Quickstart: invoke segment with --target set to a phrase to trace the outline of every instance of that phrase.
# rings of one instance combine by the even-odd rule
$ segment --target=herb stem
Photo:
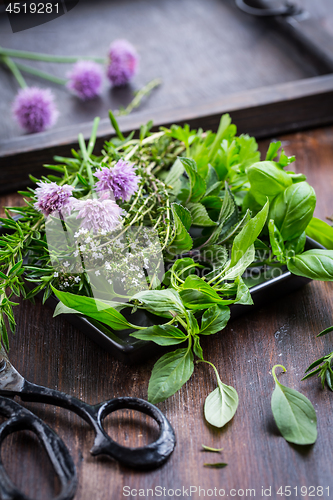
[[[281,385],[277,378],[277,376],[275,372],[275,369],[279,367],[283,369],[283,372],[286,372],[287,371],[285,367],[283,365],[279,364],[275,365],[274,365],[272,369],[272,374],[274,379],[277,384]]]
[[[16,64],[8,57],[4,55],[0,57],[0,60],[9,68],[13,75],[16,79],[21,88],[26,88],[27,86],[26,82]]]
[[[141,89],[137,92],[135,96],[126,108],[120,111],[119,110],[118,116],[125,116],[131,113],[133,109],[134,109],[140,106],[141,102],[144,97],[149,95],[153,89],[161,84],[161,79],[157,78],[153,80],[152,80]]]
[[[44,79],[60,85],[65,85],[67,82],[67,80],[59,78],[46,72],[40,70],[20,63],[16,63],[17,68],[20,70],[42,78]]]
[[[49,54],[39,53],[12,49],[8,49],[0,47],[0,55],[12,57],[16,58],[36,60],[49,62],[62,63],[74,63],[80,60],[91,60],[103,64],[107,61],[103,58],[100,58],[84,56],[79,57],[63,56],[57,56]]]

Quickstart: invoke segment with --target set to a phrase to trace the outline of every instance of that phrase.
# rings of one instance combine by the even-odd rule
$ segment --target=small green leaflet
[[[149,383],[148,392],[148,399],[153,405],[163,401],[175,393],[188,381],[192,374],[194,369],[193,356],[191,349],[186,348],[182,348],[166,354],[159,359],[154,366]]]
[[[229,464],[225,463],[204,463],[204,466],[207,467],[214,468],[218,468],[218,469],[226,467]]]
[[[285,262],[285,248],[283,239],[279,231],[274,223],[274,219],[270,219],[268,226],[269,230],[269,236],[272,249],[273,255],[275,255],[280,262],[283,263]]]
[[[306,234],[311,238],[318,242],[328,249],[333,250],[333,229],[330,225],[323,221],[317,218],[313,217],[310,222],[306,228]]]
[[[316,280],[327,281],[333,281],[333,250],[329,250],[313,249],[314,250],[309,250],[288,260],[287,266],[289,271],[294,274]]]
[[[184,304],[187,308],[195,310],[196,309],[203,309],[209,307],[213,304],[217,303],[222,305],[229,304],[233,302],[232,300],[227,300],[221,299],[215,290],[207,283],[201,278],[195,275],[192,275],[187,277],[183,286],[179,293]]]
[[[164,182],[167,186],[171,186],[175,188],[178,182],[180,177],[182,176],[184,171],[184,167],[181,161],[177,158],[173,165],[168,173],[167,177],[165,178]]]
[[[252,305],[253,304],[253,300],[250,291],[248,287],[244,282],[240,275],[235,279],[235,283],[237,286],[237,293],[235,301],[236,304],[248,305]]]
[[[223,427],[228,422],[233,418],[238,406],[238,395],[236,391],[233,387],[223,384],[220,379],[219,375],[214,365],[210,363],[214,370],[216,375],[218,386],[214,391],[207,396],[204,406],[204,414],[207,421],[212,425],[219,428]]]
[[[223,448],[218,449],[207,446],[203,444],[202,443],[202,448],[203,450],[201,451],[205,451],[219,453],[224,450],[223,449]]]
[[[189,203],[188,202],[187,207],[191,214],[192,218],[192,224],[195,226],[199,226],[206,227],[215,226],[218,224],[212,220],[209,216],[205,207],[200,203]]]
[[[205,311],[202,317],[200,332],[199,331],[200,335],[209,335],[214,334],[222,330],[227,324],[230,318],[230,309],[226,306],[222,306],[214,305]]]
[[[242,275],[250,264],[254,261],[255,257],[255,249],[253,244],[246,249],[244,253],[235,264],[231,267],[231,261],[229,261],[229,265],[225,268],[225,271],[223,275],[223,279],[228,280],[233,280]]]
[[[124,330],[124,329],[136,327],[127,321],[123,315],[108,304],[93,298],[74,294],[67,292],[62,292],[52,287],[53,292],[64,305],[69,308],[103,323],[115,330]]]
[[[248,249],[255,241],[261,232],[263,228],[267,218],[269,207],[269,202],[267,201],[262,209],[254,218],[250,219],[235,238],[232,248],[231,260],[230,267],[233,267],[243,256]]]
[[[172,242],[171,247],[173,254],[179,253],[190,250],[193,245],[193,241],[188,232],[188,230],[192,224],[192,220],[190,212],[187,209],[180,205],[175,203],[171,203],[171,208],[174,220],[175,228],[175,236]]]
[[[193,337],[194,341],[193,350],[195,355],[201,360],[203,361],[204,360],[203,355],[203,351],[200,344],[200,338],[196,335]]]
[[[131,300],[136,299],[145,304],[147,309],[155,313],[166,313],[171,310],[178,314],[184,314],[185,310],[184,306],[181,299],[179,295],[175,290],[171,289],[166,289],[162,290],[153,290],[143,291],[139,292],[133,296]]]
[[[316,413],[310,401],[303,395],[295,390],[282,385],[278,380],[274,370],[279,367],[286,371],[285,367],[281,365],[275,365],[272,369],[272,374],[276,384],[275,388],[272,395],[271,404],[273,415],[278,428],[286,441],[300,445],[306,445],[313,444],[317,438],[317,420]]]
[[[197,166],[194,160],[189,158],[179,157],[179,158],[183,165],[189,178],[189,195],[186,203],[190,202],[190,201],[194,203],[199,201],[204,195],[206,191],[206,185],[205,180],[201,177],[197,171]]]
[[[188,338],[182,331],[175,327],[171,325],[156,325],[135,332],[129,335],[141,340],[152,341],[157,344],[162,346],[173,345],[179,344],[184,342]]]
[[[331,326],[325,329],[316,336],[319,337],[326,335],[328,333],[333,331],[333,326]]]

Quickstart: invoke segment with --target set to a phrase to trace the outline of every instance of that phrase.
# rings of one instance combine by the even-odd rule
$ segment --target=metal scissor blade
[[[3,348],[1,348],[0,353],[0,393],[5,395],[9,393],[20,393],[24,385],[25,380],[17,371],[11,364],[7,355]]]

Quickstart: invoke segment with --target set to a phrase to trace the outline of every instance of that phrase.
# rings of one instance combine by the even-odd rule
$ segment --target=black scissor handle
[[[287,1],[281,7],[275,8],[268,8],[270,7],[265,8],[253,7],[249,5],[245,0],[234,0],[238,8],[248,14],[255,16],[263,17],[286,16],[291,16],[302,13],[302,9],[296,5]]]
[[[176,443],[175,435],[171,425],[163,413],[157,407],[142,399],[130,397],[121,397],[106,402],[96,406],[96,420],[99,430],[96,434],[94,445],[91,451],[92,455],[107,454],[126,466],[141,469],[146,469],[160,466],[166,461],[173,451]],[[150,416],[158,423],[160,432],[156,441],[143,447],[134,448],[122,446],[113,440],[105,431],[103,427],[103,421],[106,416],[120,409],[130,409],[135,410]]]
[[[142,399],[127,397],[116,398],[93,406],[65,393],[49,388],[41,386],[25,381],[22,390],[16,393],[23,401],[38,402],[59,406],[67,409],[75,413],[85,420],[95,430],[95,438],[94,445],[91,451],[92,455],[106,454],[117,460],[126,466],[141,469],[147,469],[157,467],[163,464],[172,453],[176,443],[176,439],[172,426],[164,415],[157,407]],[[119,409],[133,409],[151,416],[158,423],[160,431],[158,439],[153,443],[141,448],[131,448],[120,445],[111,438],[105,431],[103,427],[103,421],[107,415]]]
[[[29,430],[35,433],[43,445],[49,457],[55,471],[60,481],[61,491],[55,498],[55,500],[70,500],[74,497],[77,487],[77,479],[75,466],[68,450],[61,438],[48,426],[34,414],[24,408],[14,401],[5,397],[0,396],[0,413],[9,419],[0,425],[0,448],[5,438],[16,431]],[[7,475],[0,453],[0,496],[2,500],[31,500],[26,495],[16,488]]]

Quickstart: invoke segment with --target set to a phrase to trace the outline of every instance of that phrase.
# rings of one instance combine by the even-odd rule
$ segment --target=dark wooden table
[[[316,358],[331,351],[333,347],[332,335],[317,339],[316,334],[333,323],[332,283],[315,282],[308,285],[292,296],[287,296],[258,311],[249,310],[247,315],[230,323],[222,333],[203,339],[202,344],[205,357],[216,365],[223,381],[237,388],[240,404],[234,419],[221,430],[214,429],[203,420],[203,404],[207,394],[217,386],[212,371],[207,365],[198,365],[192,378],[181,391],[159,406],[173,425],[177,438],[177,446],[169,461],[160,469],[149,472],[133,472],[106,458],[92,458],[89,453],[93,437],[86,424],[65,410],[30,404],[26,404],[57,431],[67,444],[74,458],[79,478],[77,500],[123,499],[123,487],[137,490],[129,498],[137,498],[144,493],[149,498],[176,498],[176,496],[153,496],[147,489],[159,486],[167,489],[186,489],[177,497],[186,499],[190,486],[205,489],[207,498],[209,489],[224,489],[227,495],[242,498],[248,489],[255,489],[255,498],[262,498],[262,488],[272,487],[272,499],[284,498],[275,493],[280,486],[298,487],[298,497],[293,488],[291,498],[313,498],[308,495],[301,497],[300,486],[330,488],[330,499],[333,495],[332,452],[333,396],[329,389],[322,390],[318,378],[301,382],[305,368]],[[128,367],[117,361],[60,317],[53,319],[51,311],[37,300],[35,305],[25,302],[16,309],[17,333],[11,340],[10,356],[13,363],[28,380],[62,390],[92,403],[112,397],[126,395],[146,398],[149,375],[154,362]],[[285,135],[281,138],[287,154],[297,154],[296,171],[305,173],[317,192],[316,216],[323,218],[332,215],[333,159],[333,127]],[[280,377],[281,382],[303,392],[313,402],[318,418],[318,440],[314,446],[304,447],[290,445],[280,436],[274,423],[270,407],[270,400],[274,385],[270,370],[275,363],[284,364],[288,372]],[[41,449],[31,434],[23,432],[6,439],[3,454],[5,463],[15,483],[34,498],[48,500],[58,488],[48,461],[42,460]],[[152,423],[134,413],[122,411],[107,419],[107,428],[110,434],[124,445],[139,446],[153,440],[158,431]],[[201,452],[201,443],[209,446],[225,448],[220,456]],[[225,461],[229,466],[219,470],[204,468],[204,462]],[[1,205],[20,201],[15,194],[0,198]],[[268,141],[261,141],[261,151],[267,150]],[[192,491],[192,499],[205,498],[197,493]]]

